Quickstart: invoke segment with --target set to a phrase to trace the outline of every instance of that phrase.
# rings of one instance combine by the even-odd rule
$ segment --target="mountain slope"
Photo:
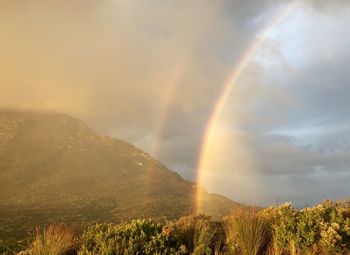
[[[31,225],[55,222],[64,222],[82,225],[102,221],[120,221],[137,217],[156,218],[165,216],[169,218],[177,217],[194,211],[194,204],[197,186],[192,182],[187,181],[139,149],[126,142],[112,138],[99,136],[79,120],[63,114],[13,111],[3,110],[0,115],[0,237],[24,233]],[[207,213],[217,216],[221,216],[227,213],[237,204],[226,198],[218,195],[207,194],[205,198],[206,202]]]

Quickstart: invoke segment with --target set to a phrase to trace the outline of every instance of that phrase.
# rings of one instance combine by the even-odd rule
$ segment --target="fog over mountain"
[[[1,188],[0,201],[0,238],[26,235],[28,230],[35,225],[62,222],[75,225],[78,230],[84,226],[97,222],[119,222],[137,218],[170,219],[197,212],[207,214],[217,218],[226,215],[239,204],[217,194],[210,194],[203,190],[200,199],[203,203],[202,211],[197,211],[196,205],[198,189],[203,189],[195,183],[185,180],[148,154],[126,142],[115,138],[100,136],[79,120],[64,114],[45,112],[11,111],[0,111],[0,184]]]
[[[121,0],[33,1],[5,0],[0,2],[0,108],[62,112],[81,119],[101,135],[116,137],[132,143],[180,174],[184,178],[196,181],[201,148],[205,139],[205,131],[214,107],[230,74],[247,50],[261,35],[263,28],[283,12],[290,1],[191,0],[187,1],[164,0],[127,1]],[[231,93],[220,116],[215,142],[211,149],[208,173],[202,184],[211,192],[220,193],[236,201],[264,204],[277,200],[312,204],[326,198],[349,197],[350,167],[350,107],[349,98],[350,34],[346,32],[350,24],[350,3],[346,0],[331,1],[305,0],[298,2],[289,15],[273,27],[266,39],[251,59]]]

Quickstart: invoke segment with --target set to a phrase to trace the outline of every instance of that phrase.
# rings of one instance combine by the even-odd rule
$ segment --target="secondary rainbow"
[[[164,98],[160,115],[158,122],[156,126],[157,128],[154,134],[154,142],[151,151],[151,155],[155,158],[159,158],[159,152],[163,136],[164,129],[165,127],[166,121],[170,112],[178,83],[182,73],[184,69],[186,59],[184,57],[180,57],[177,63],[169,76],[169,80],[165,84],[166,88],[165,89],[166,92]],[[152,192],[152,182],[156,177],[157,172],[155,168],[160,167],[156,161],[150,161],[149,165],[147,165],[147,173],[145,181],[146,185],[147,197],[148,201],[153,201]]]
[[[237,63],[238,63],[233,69],[224,85],[221,95],[216,102],[206,128],[198,162],[197,175],[197,181],[198,185],[201,185],[203,181],[203,174],[206,169],[209,152],[213,141],[214,135],[216,131],[220,115],[231,92],[233,88],[236,84],[241,75],[249,64],[251,60],[267,38],[274,28],[280,24],[283,20],[287,18],[290,14],[296,7],[300,0],[294,0],[289,3],[282,10],[267,26],[262,29],[261,35],[257,37],[247,49],[241,57]],[[197,213],[201,213],[201,189],[199,187],[197,191],[196,202],[195,200]]]

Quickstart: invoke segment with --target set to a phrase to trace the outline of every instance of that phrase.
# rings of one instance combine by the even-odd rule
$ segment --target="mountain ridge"
[[[185,180],[177,173],[170,170],[160,162],[128,142],[119,139],[99,135],[80,120],[65,114],[48,112],[6,110],[0,110],[0,209],[1,213],[0,220],[0,236],[13,235],[16,231],[20,232],[34,224],[41,224],[57,222],[74,223],[80,225],[103,221],[122,221],[135,218],[158,218],[162,217],[175,218],[185,214],[194,213],[196,196],[198,187],[196,183]],[[215,217],[221,217],[229,212],[239,204],[217,194],[210,194],[204,191],[204,199],[208,204],[204,212]],[[22,226],[21,230],[17,230],[18,226]]]

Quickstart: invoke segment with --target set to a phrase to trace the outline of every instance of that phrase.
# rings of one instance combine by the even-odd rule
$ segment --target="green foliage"
[[[162,230],[162,226],[150,220],[135,220],[130,223],[121,225],[105,224],[98,224],[90,228],[82,235],[81,246],[78,252],[79,255],[115,255],[122,254],[126,255],[130,254],[150,254],[182,254],[181,249],[177,249],[171,245],[171,242],[169,238]]]
[[[28,239],[18,240],[20,241],[10,240],[0,240],[0,255],[11,255],[16,254],[22,250],[26,249],[26,247],[30,244],[32,240],[31,238],[26,238]]]
[[[330,254],[345,253],[350,251],[350,220],[349,205],[342,202],[325,201],[324,203],[311,208],[307,208],[300,210],[295,209],[289,202],[278,207],[272,207],[264,210],[261,215],[270,220],[273,231],[274,249],[282,252],[308,253],[323,253]]]
[[[182,217],[175,221],[170,221],[164,224],[157,223],[151,220],[135,220],[129,223],[119,224],[98,224],[87,229],[82,235],[79,242],[75,244],[72,232],[69,228],[62,226],[50,226],[43,231],[37,230],[33,237],[34,241],[25,248],[26,242],[0,242],[0,255],[16,254],[19,250],[24,250],[21,255],[68,255],[70,251],[77,251],[79,255],[130,255],[134,254],[143,255],[153,254],[176,255],[251,255],[274,254],[283,255],[350,254],[350,203],[326,201],[314,207],[298,210],[289,203],[276,207],[267,208],[261,211],[251,210],[244,208],[237,209],[222,222],[213,222],[210,217],[203,215]]]

